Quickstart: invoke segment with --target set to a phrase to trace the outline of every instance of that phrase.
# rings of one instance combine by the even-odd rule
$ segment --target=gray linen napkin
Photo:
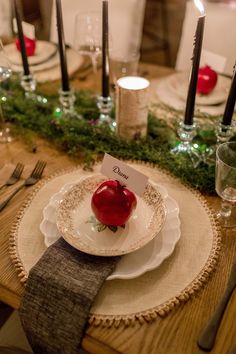
[[[61,238],[57,242],[50,246],[35,266],[31,269],[22,300],[19,311],[20,316],[23,327],[34,352],[40,354],[57,354],[61,353],[70,354],[78,353],[81,341],[86,325],[90,309],[98,292],[106,278],[112,273],[120,257],[102,257],[89,255],[81,252],[73,248]]]

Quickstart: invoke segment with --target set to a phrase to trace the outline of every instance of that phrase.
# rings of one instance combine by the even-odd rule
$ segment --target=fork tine
[[[12,174],[12,177],[17,178],[19,178],[21,175],[23,171],[24,167],[24,165],[20,163],[18,163]]]
[[[38,161],[37,168],[33,171],[35,172],[31,174],[31,177],[39,179],[42,175],[44,169],[46,165],[46,162],[42,161]]]
[[[20,169],[21,175],[24,169],[24,165],[22,163]]]
[[[30,176],[33,177],[34,177],[34,175],[37,171],[38,169],[41,164],[41,160],[38,160],[33,170],[34,171],[32,171]]]
[[[14,169],[11,175],[11,177],[17,177],[18,173],[18,168],[19,170],[20,163],[17,163],[17,164]]]
[[[46,167],[46,162],[43,161],[41,167],[40,171],[38,171],[38,178],[41,178],[42,175],[45,167]]]
[[[39,170],[38,171],[36,178],[39,179],[41,178],[43,172],[46,165],[43,161],[43,163],[41,165]]]
[[[43,170],[45,166],[44,167],[44,163],[42,160],[41,163],[38,169],[36,174],[36,178],[40,178],[42,174]]]
[[[31,177],[35,178],[37,176],[39,169],[40,171],[41,165],[41,161],[38,161],[38,162],[35,169],[34,170],[31,175]]]

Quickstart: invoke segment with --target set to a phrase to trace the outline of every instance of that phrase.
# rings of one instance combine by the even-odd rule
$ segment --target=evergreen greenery
[[[98,111],[95,100],[92,93],[88,91],[79,91],[76,95],[75,110],[85,118],[81,120],[70,117],[58,117],[52,113],[58,105],[58,99],[57,95],[49,95],[47,104],[38,103],[30,99],[26,99],[22,90],[17,81],[13,79],[8,83],[7,92],[8,98],[4,105],[4,111],[5,115],[19,133],[36,149],[33,139],[35,133],[39,136],[52,142],[60,149],[75,157],[82,158],[88,166],[103,156],[104,151],[115,157],[125,159],[140,160],[152,163],[157,164],[164,169],[168,170],[183,181],[203,192],[214,193],[215,189],[214,182],[214,165],[209,165],[202,163],[196,168],[193,167],[190,160],[184,156],[177,156],[170,153],[170,148],[176,145],[178,142],[175,129],[171,128],[164,119],[159,119],[150,113],[148,123],[148,137],[144,140],[128,141],[118,137],[115,133],[111,132],[108,126],[104,125],[96,126],[96,119],[98,116]],[[205,132],[201,131],[195,139],[199,146],[204,148],[205,144],[209,144],[214,143],[214,135],[211,131]]]

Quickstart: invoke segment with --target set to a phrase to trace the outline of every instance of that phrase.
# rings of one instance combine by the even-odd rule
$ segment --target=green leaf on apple
[[[107,226],[102,224],[97,224],[96,227],[97,227],[97,231],[100,232],[106,229]]]
[[[118,229],[118,226],[116,226],[108,225],[107,227],[113,232],[115,233]]]

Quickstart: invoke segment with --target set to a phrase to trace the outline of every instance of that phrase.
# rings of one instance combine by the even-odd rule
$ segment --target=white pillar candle
[[[146,136],[147,132],[148,105],[149,87],[149,81],[141,77],[132,76],[129,76],[118,79],[116,85],[116,118],[117,132],[119,136],[129,139],[133,139]]]

